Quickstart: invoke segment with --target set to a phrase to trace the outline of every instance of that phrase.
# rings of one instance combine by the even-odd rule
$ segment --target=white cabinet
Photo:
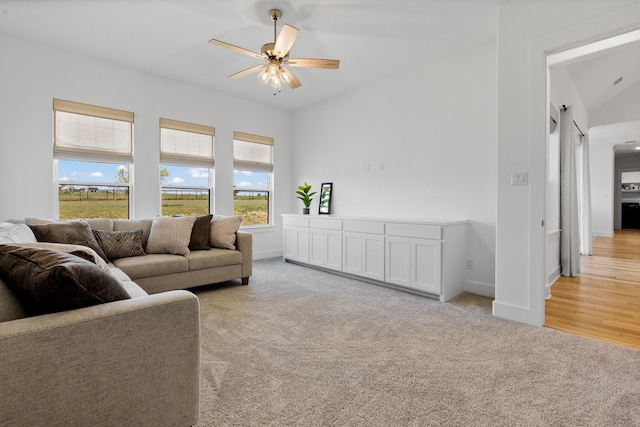
[[[441,294],[441,241],[437,240],[419,239],[404,237],[386,236],[386,278],[386,282],[436,294]]]
[[[319,229],[310,229],[310,258],[309,263],[313,265],[339,271],[342,271],[342,233],[339,231],[335,231]]]
[[[343,220],[343,272],[381,281],[384,281],[384,223],[372,221],[363,221]]]
[[[466,221],[428,221],[360,218],[339,216],[283,215],[284,237],[283,259],[339,272],[390,286],[397,286],[418,292],[437,296],[443,301],[447,301],[465,290],[466,227]]]
[[[285,219],[283,238],[284,247],[283,254],[284,258],[304,263],[309,263],[309,222],[308,218],[292,217]]]
[[[343,232],[343,272],[365,277],[376,280],[384,281],[384,236],[373,234],[349,232]]]

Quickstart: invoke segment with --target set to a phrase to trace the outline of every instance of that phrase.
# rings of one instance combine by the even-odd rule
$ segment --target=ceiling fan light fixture
[[[265,61],[268,64],[252,67],[233,74],[228,77],[235,79],[259,72],[258,77],[263,84],[270,84],[274,89],[274,95],[281,91],[282,82],[294,89],[301,87],[301,83],[294,73],[283,67],[283,63],[294,67],[311,68],[338,69],[340,60],[312,58],[294,59],[290,60],[289,55],[291,48],[297,37],[299,30],[287,24],[284,25],[279,34],[277,34],[277,21],[281,19],[283,13],[277,9],[270,9],[269,14],[274,24],[274,41],[263,45],[259,53],[218,40],[212,38],[209,43],[235,52]]]
[[[267,70],[265,68],[258,76],[259,79],[262,83],[267,84],[271,77]]]

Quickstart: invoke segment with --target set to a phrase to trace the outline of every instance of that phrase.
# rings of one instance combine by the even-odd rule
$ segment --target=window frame
[[[134,195],[133,174],[134,166],[134,113],[110,108],[53,98],[53,133],[52,137],[53,155],[53,184],[54,194],[53,203],[54,219],[60,219],[60,187],[64,185],[93,187],[128,187],[127,218],[133,218]],[[65,138],[60,136],[59,131],[58,113],[69,113],[77,115],[128,123],[128,148],[124,151],[111,151],[94,147],[80,146],[70,146],[61,141]],[[59,179],[59,160],[83,162],[88,163],[103,163],[117,165],[125,164],[128,169],[128,182],[124,183],[101,181],[63,181]]]
[[[266,192],[268,204],[267,211],[268,222],[263,224],[241,224],[241,228],[245,229],[252,228],[256,229],[270,227],[274,227],[274,209],[275,204],[274,167],[273,163],[274,155],[274,138],[251,134],[243,132],[233,131],[233,145],[232,149],[233,155],[233,174],[240,173],[247,171],[267,174],[267,188],[244,187],[240,188],[234,186],[233,191],[234,215],[235,213],[235,191],[252,192]],[[235,145],[236,140],[247,143],[266,145],[270,147],[270,163],[260,162],[253,162],[236,158]]]
[[[165,190],[207,190],[209,195],[208,210],[207,214],[211,214],[214,210],[215,188],[214,189],[215,147],[215,127],[197,124],[164,118],[159,118],[160,142],[160,152],[159,171],[166,166],[172,166],[190,168],[203,168],[208,170],[208,178],[206,186],[200,186],[177,184],[162,184],[160,181],[160,211],[163,216],[163,195]],[[202,156],[190,155],[186,153],[170,153],[163,150],[163,129],[196,134],[200,136],[204,135],[211,138],[211,156]]]

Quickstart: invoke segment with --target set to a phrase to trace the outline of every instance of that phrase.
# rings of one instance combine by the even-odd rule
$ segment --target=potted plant
[[[298,190],[296,192],[298,195],[298,199],[302,200],[305,207],[303,209],[303,214],[309,214],[310,209],[309,208],[312,200],[311,196],[315,195],[317,192],[310,192],[312,187],[305,181],[304,185],[298,186]]]

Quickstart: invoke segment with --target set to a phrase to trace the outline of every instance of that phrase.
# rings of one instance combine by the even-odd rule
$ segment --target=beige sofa
[[[252,234],[238,231],[236,235],[235,250],[212,248],[208,250],[200,250],[192,251],[186,256],[167,254],[148,254],[143,256],[115,259],[112,264],[125,273],[148,293],[152,294],[171,290],[184,289],[241,278],[243,285],[248,285],[252,270]],[[137,229],[143,229],[142,242],[146,247],[153,219],[129,220],[114,220],[102,219],[86,219],[93,230],[121,231]]]
[[[27,309],[13,290],[0,279],[0,426],[48,426],[89,425],[112,426],[132,425],[141,426],[188,426],[197,424],[199,408],[200,329],[199,304],[196,295],[184,290],[173,290],[241,278],[247,285],[252,263],[252,240],[250,234],[237,232],[236,250],[220,249],[193,251],[188,255],[153,254],[113,260],[106,269],[117,278],[131,298],[87,307],[30,317]],[[88,221],[93,229],[116,230],[143,229],[143,240],[148,238],[152,220],[113,220],[96,219]],[[26,224],[0,224],[0,244],[27,244],[34,241]]]

